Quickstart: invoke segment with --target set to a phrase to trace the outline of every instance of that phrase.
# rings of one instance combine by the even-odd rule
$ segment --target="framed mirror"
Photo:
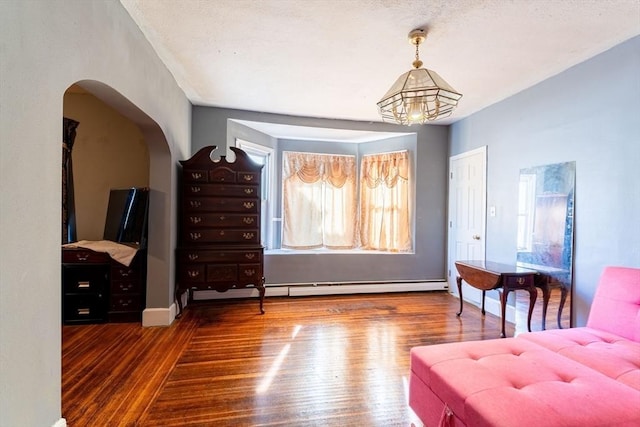
[[[518,221],[517,240],[517,265],[536,270],[540,273],[536,283],[542,298],[538,298],[535,306],[531,324],[533,330],[571,327],[573,246],[575,174],[575,161],[521,169],[519,179]],[[521,304],[516,303],[516,317],[522,311],[528,310],[528,302]]]

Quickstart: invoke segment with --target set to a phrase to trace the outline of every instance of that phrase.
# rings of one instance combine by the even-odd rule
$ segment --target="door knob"
[[[480,240],[480,235],[476,235],[478,234],[474,235],[471,237],[475,240]]]

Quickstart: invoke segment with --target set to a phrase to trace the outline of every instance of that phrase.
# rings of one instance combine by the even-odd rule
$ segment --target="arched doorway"
[[[83,93],[88,94],[103,103],[105,108],[110,108],[139,131],[145,147],[148,152],[148,163],[142,166],[144,172],[128,174],[143,183],[146,176],[150,191],[148,227],[149,231],[147,263],[146,305],[143,315],[143,326],[169,325],[173,321],[175,313],[173,302],[173,252],[171,241],[171,226],[172,220],[171,209],[173,165],[167,140],[160,126],[148,115],[114,89],[100,82],[91,80],[82,80],[70,86],[71,93]],[[98,221],[84,230],[94,237],[105,223]],[[139,158],[141,148],[137,147]]]

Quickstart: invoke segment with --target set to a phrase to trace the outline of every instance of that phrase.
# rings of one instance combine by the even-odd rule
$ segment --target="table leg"
[[[481,311],[482,315],[484,315],[486,314],[485,309],[485,299],[486,291],[484,290],[482,290],[482,298]]]
[[[456,279],[457,286],[459,295],[460,304],[460,308],[458,312],[455,314],[459,317],[461,315],[463,308],[462,288],[462,280],[461,276],[457,276]]]
[[[177,320],[181,317],[183,312],[182,295],[180,291],[180,289],[176,284],[176,288],[174,293],[174,297],[176,302],[178,306],[178,311],[175,317]]]
[[[563,308],[565,304],[567,297],[568,293],[568,289],[563,285],[560,287],[561,293],[561,298],[559,306],[557,318],[558,328],[562,329],[561,321]]]
[[[537,297],[537,289],[533,284],[531,287],[527,289],[530,295],[530,301],[528,313],[527,324],[528,331],[531,332],[531,320],[532,314]]]
[[[508,293],[509,293],[509,289],[505,287],[504,287],[502,291],[501,293],[500,291],[501,311],[501,330],[500,337],[502,338],[506,338],[505,327],[506,309]]]
[[[545,283],[545,284],[540,286],[543,294],[542,318],[542,330],[546,330],[546,317],[547,313],[548,305],[550,298],[551,291],[549,286]]]
[[[256,286],[258,288],[260,301],[260,310],[261,314],[265,314],[264,308],[263,308],[265,293],[265,287],[264,285],[265,279],[263,276],[260,284]]]

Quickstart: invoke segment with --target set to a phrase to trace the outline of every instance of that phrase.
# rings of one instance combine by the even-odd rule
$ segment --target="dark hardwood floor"
[[[183,316],[169,327],[144,328],[137,324],[109,324],[62,327],[62,414],[70,427],[97,426],[399,426],[421,425],[408,407],[406,394],[409,368],[409,349],[415,346],[466,340],[499,338],[499,318],[489,314],[483,317],[475,306],[466,304],[462,318],[455,317],[459,301],[445,292],[316,297],[268,298],[265,302],[266,315],[259,315],[257,300],[219,300],[190,304]],[[507,323],[507,335],[513,335],[513,325]]]

